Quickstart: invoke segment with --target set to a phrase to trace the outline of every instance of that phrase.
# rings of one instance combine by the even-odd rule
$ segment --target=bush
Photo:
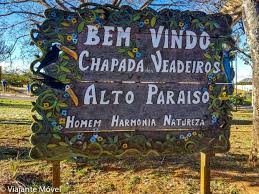
[[[236,106],[237,105],[251,106],[252,102],[251,104],[251,98],[247,98],[246,96],[236,95],[238,96],[232,96],[230,99],[231,103]]]
[[[16,86],[18,87],[22,87],[22,86],[27,84],[31,82],[31,73],[29,72],[18,73],[14,72],[5,72],[7,73],[3,73],[2,78],[6,80],[8,85]]]

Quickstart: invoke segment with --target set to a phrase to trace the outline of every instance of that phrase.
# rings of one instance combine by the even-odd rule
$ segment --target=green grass
[[[26,123],[30,124],[31,122],[31,114],[30,109],[32,108],[31,103],[31,101],[19,100],[0,99],[0,123],[6,123],[10,124],[14,123]]]
[[[90,161],[84,164],[78,164],[68,161],[61,162],[61,169],[62,189],[63,193],[95,193],[99,194],[106,193],[148,193],[192,194],[199,192],[199,153],[192,156],[174,156],[165,158],[145,159],[130,159],[126,160],[102,159],[95,161]],[[51,164],[44,161],[33,161],[28,156],[30,145],[29,141],[31,117],[31,103],[28,101],[0,99],[0,163],[1,167],[0,176],[0,185],[15,185],[17,180],[28,186],[29,185],[37,186],[50,184],[51,176]],[[234,121],[231,130],[231,148],[229,152],[224,154],[216,154],[211,163],[212,169],[212,177],[211,188],[214,194],[238,194],[257,193],[257,188],[248,185],[254,182],[259,172],[259,170],[248,166],[247,160],[251,143],[252,115],[251,110],[244,110],[233,112]]]

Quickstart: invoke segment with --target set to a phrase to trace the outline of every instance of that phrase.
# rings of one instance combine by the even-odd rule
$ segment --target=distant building
[[[251,93],[252,89],[252,78],[245,78],[243,79],[236,84],[238,84],[237,88],[241,90],[243,90],[249,92],[250,91]]]

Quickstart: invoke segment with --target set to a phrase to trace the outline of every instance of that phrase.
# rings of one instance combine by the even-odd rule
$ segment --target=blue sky
[[[30,61],[32,61],[34,59],[32,58],[27,59],[19,57],[22,55],[20,55],[22,51],[21,48],[22,48],[20,43],[18,43],[12,56],[13,60],[11,65],[9,60],[8,60],[4,62],[0,63],[1,67],[2,65],[4,69],[10,69],[10,68],[14,69],[18,68],[19,69],[29,69]],[[251,66],[245,64],[245,63],[239,56],[237,59],[237,75],[238,81],[248,77],[252,77],[252,71]],[[8,20],[5,20],[10,24],[12,24],[20,20],[19,15],[17,18],[17,15],[13,15],[9,17],[8,16]],[[8,40],[8,34],[4,34],[4,36],[3,36],[5,40]],[[32,46],[28,45],[28,48],[31,49],[35,49],[35,47],[33,48]],[[245,37],[241,37],[241,41],[245,41]],[[25,33],[29,34],[29,31],[26,31],[23,33],[27,34]],[[233,63],[235,69],[235,60]],[[7,41],[7,43],[11,43],[11,41]],[[156,1],[156,3],[159,3],[159,1]],[[180,6],[179,9],[181,9]],[[1,13],[1,9],[0,11]]]
[[[252,76],[252,70],[251,66],[247,65],[245,65],[243,60],[238,57],[237,60],[237,71],[236,70],[235,66],[236,61],[233,61],[233,66],[235,70],[235,72],[237,72],[237,75],[238,81],[239,81],[245,78],[251,78]]]

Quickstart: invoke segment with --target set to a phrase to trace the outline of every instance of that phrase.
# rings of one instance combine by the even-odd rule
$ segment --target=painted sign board
[[[73,91],[78,94],[79,103],[78,107],[70,105],[68,116],[66,118],[65,131],[77,130],[82,131],[91,130],[96,127],[100,130],[144,130],[169,129],[173,128],[177,129],[181,128],[196,129],[204,129],[209,127],[210,121],[208,113],[209,95],[207,89],[207,85],[189,84],[174,84],[148,83],[150,84],[140,83],[135,84],[129,83],[116,83],[112,84],[108,83],[79,83]]]
[[[91,8],[82,7],[73,13],[56,9],[49,9],[45,11],[46,20],[36,29],[31,31],[32,40],[41,51],[42,56],[31,63],[31,69],[35,76],[41,77],[32,86],[32,92],[38,97],[34,105],[34,110],[40,114],[42,119],[33,116],[35,121],[32,126],[33,133],[31,139],[33,146],[30,154],[32,158],[52,160],[58,160],[76,156],[95,158],[103,156],[123,157],[136,154],[144,156],[165,155],[182,152],[191,153],[201,151],[223,152],[229,149],[229,132],[231,117],[231,108],[228,98],[233,89],[232,84],[233,74],[230,62],[231,20],[229,16],[218,14],[210,15],[200,12],[183,12],[167,9],[157,12],[149,8],[140,12],[128,6],[117,8],[107,5],[96,5]]]

